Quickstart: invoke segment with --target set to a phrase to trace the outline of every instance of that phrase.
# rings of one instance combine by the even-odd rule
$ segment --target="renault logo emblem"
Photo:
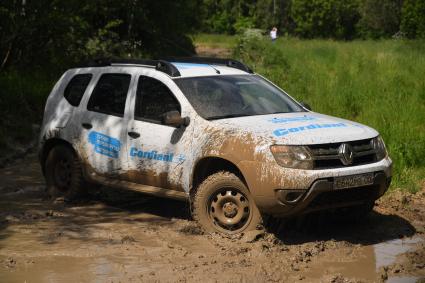
[[[354,156],[352,147],[348,144],[346,143],[344,143],[340,145],[338,150],[338,154],[342,163],[345,165],[350,165],[354,162],[353,161]]]

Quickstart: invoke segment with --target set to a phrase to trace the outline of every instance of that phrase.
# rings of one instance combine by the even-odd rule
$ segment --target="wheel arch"
[[[230,172],[234,174],[241,179],[241,180],[249,190],[247,182],[242,172],[238,166],[233,162],[221,157],[215,157],[211,156],[209,157],[205,157],[197,161],[192,172],[191,181],[190,194],[196,191],[197,187],[209,176],[213,174],[221,171],[225,171]]]
[[[55,146],[62,145],[66,146],[70,148],[75,152],[75,150],[72,145],[72,144],[65,140],[60,138],[51,138],[47,140],[46,140],[43,145],[40,151],[39,155],[39,159],[42,170],[43,176],[45,173],[45,164],[47,157],[49,153]]]

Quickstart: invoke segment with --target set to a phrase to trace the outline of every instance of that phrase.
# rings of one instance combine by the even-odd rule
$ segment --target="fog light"
[[[289,204],[292,205],[296,203],[301,200],[302,196],[303,196],[305,191],[299,190],[279,190],[276,192],[278,200],[281,202],[285,204]]]

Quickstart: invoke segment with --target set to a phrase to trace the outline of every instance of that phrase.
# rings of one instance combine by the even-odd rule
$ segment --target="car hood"
[[[295,113],[273,114],[242,117],[217,120],[213,122],[247,134],[252,134],[264,138],[270,139],[272,143],[292,145],[303,145],[342,142],[372,138],[378,136],[379,132],[367,126],[347,120],[317,113],[313,112],[297,112]]]

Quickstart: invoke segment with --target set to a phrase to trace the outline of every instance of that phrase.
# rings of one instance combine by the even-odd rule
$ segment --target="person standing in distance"
[[[275,27],[274,26],[270,32],[270,36],[273,43],[277,38],[277,28]]]

